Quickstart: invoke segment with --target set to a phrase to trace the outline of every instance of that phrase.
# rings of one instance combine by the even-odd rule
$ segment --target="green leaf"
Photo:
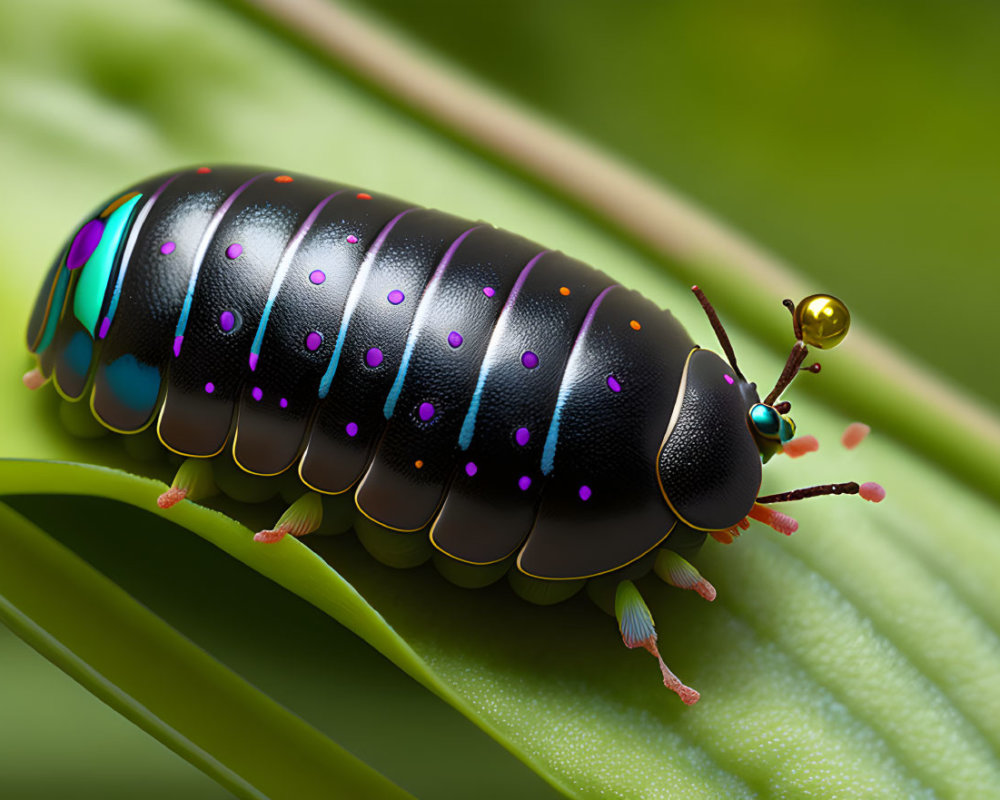
[[[260,798],[279,795],[320,796],[335,786],[342,797],[401,798],[410,796],[214,660],[134,601],[123,591],[19,515],[0,504],[0,543],[5,556],[0,563],[0,618],[30,644],[114,708],[178,752],[241,798]],[[16,491],[18,480],[4,474],[1,484]],[[53,465],[35,464],[46,477],[53,477]],[[7,470],[21,466],[14,462],[2,463]]]
[[[822,441],[821,453],[793,463],[776,457],[767,468],[768,489],[853,478],[881,480],[890,495],[880,507],[852,498],[822,498],[796,509],[801,529],[791,540],[755,527],[729,548],[709,543],[698,566],[720,591],[714,605],[647,579],[642,586],[659,626],[661,649],[674,670],[704,696],[689,710],[661,687],[654,661],[621,645],[614,623],[581,597],[552,608],[528,607],[501,585],[471,593],[446,584],[429,567],[395,572],[372,561],[351,535],[261,547],[251,544],[249,529],[215,512],[184,503],[163,516],[152,507],[161,485],[118,472],[65,464],[6,461],[0,465],[0,495],[42,493],[40,503],[17,498],[14,505],[186,635],[335,742],[353,743],[365,719],[337,728],[352,711],[314,699],[352,689],[330,685],[341,666],[292,616],[300,614],[325,637],[337,637],[331,618],[346,625],[486,731],[546,781],[568,796],[990,796],[1000,789],[996,754],[1000,748],[1000,613],[994,577],[1000,565],[998,508],[967,485],[969,475],[995,493],[997,452],[930,420],[948,419],[951,399],[908,398],[911,383],[884,380],[871,392],[875,369],[861,366],[850,337],[819,381],[829,402],[819,403],[795,386],[796,421]],[[86,433],[76,407],[60,406],[49,389],[31,395],[16,380],[31,361],[21,352],[24,321],[44,266],[84,208],[136,177],[181,163],[209,160],[264,162],[345,180],[500,224],[601,267],[673,311],[700,339],[712,336],[689,291],[646,254],[654,245],[633,230],[625,238],[610,232],[612,208],[598,212],[601,224],[414,120],[336,71],[327,71],[296,41],[281,40],[214,6],[174,0],[139,10],[107,3],[61,4],[40,30],[27,7],[5,7],[0,28],[0,138],[8,190],[1,225],[10,260],[0,322],[3,414],[0,455],[38,459],[71,459],[166,478],[167,467],[124,452],[114,438],[72,439],[55,420]],[[247,654],[273,660],[272,638],[255,639],[254,614],[243,621],[248,635],[226,637],[196,615],[176,612],[192,589],[177,577],[209,568],[220,576],[219,595],[234,594],[246,577],[176,533],[179,524],[323,610],[318,619],[261,588],[261,621],[272,604],[288,611],[280,668],[262,669]],[[714,276],[711,295],[727,320],[745,371],[763,383],[781,368],[772,344],[779,326],[754,297],[785,292],[784,284],[749,289],[730,262],[695,267],[691,253],[666,267],[685,278],[696,268]],[[414,773],[400,784],[428,796],[443,772],[468,770],[468,785],[502,787],[508,764],[431,706],[414,744],[427,747],[423,788]],[[364,760],[395,778],[398,755],[389,742],[398,718],[372,731]],[[876,433],[850,453],[835,444],[858,407]],[[392,682],[391,701],[378,704],[380,718],[422,696],[409,684]],[[251,523],[276,511],[227,505],[226,509]],[[542,797],[547,788],[537,780],[499,793]],[[337,638],[347,660],[374,669],[366,654]],[[99,506],[50,498],[75,493],[106,498]],[[75,609],[50,587],[53,618]],[[165,526],[121,505],[130,504],[177,523]],[[118,644],[95,650],[94,659],[122,650]],[[992,436],[997,422],[988,413],[983,436]]]

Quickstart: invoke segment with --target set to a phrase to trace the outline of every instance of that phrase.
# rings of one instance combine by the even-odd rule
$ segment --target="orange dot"
[[[195,171],[199,174],[206,174],[211,172],[211,168],[207,167],[200,167]]]
[[[414,465],[417,469],[421,469],[423,467],[424,463],[423,461],[419,459],[415,461]]]
[[[357,196],[358,199],[369,200],[371,199],[371,195],[367,193],[358,193]]]
[[[631,320],[630,325],[633,330],[637,330],[637,331],[641,329],[641,327],[640,323],[636,320]]]
[[[274,182],[284,183],[288,183],[293,182],[293,177],[286,175],[279,175],[274,178]]]
[[[559,289],[560,294],[564,296],[568,296],[571,292],[569,288],[564,286]]]

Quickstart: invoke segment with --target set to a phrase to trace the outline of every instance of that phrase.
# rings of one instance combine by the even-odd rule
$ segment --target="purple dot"
[[[102,321],[99,333],[99,338],[102,339],[106,337],[110,327],[111,321],[109,317],[105,316]]]
[[[167,241],[161,246],[160,251],[162,255],[168,255],[175,250],[175,243],[171,241]]]
[[[607,377],[607,385],[612,391],[616,393],[620,392],[622,387],[618,381],[612,374]]]
[[[226,249],[225,253],[226,257],[232,260],[236,259],[242,254],[243,250],[242,246],[237,243],[233,243]]]
[[[366,353],[365,359],[368,366],[373,368],[379,366],[383,360],[383,353],[378,347],[371,347]]]
[[[728,385],[734,385],[734,381],[733,377],[728,374],[724,374],[724,378]]]
[[[473,462],[468,462],[465,466],[465,470],[468,476],[470,477],[474,476],[477,472],[477,465]]]
[[[528,428],[524,427],[519,427],[515,433],[515,440],[518,445],[523,447],[530,441],[530,432]]]
[[[354,422],[348,422],[345,428],[347,435],[352,438],[356,436],[358,432],[358,425]]]
[[[405,297],[402,291],[397,289],[389,292],[387,299],[391,304],[396,305],[402,303]]]
[[[529,490],[532,482],[530,477],[525,475],[519,478],[518,483],[519,488],[523,491]]]
[[[592,493],[590,488],[586,485],[582,485],[579,489],[578,493],[581,500],[586,502],[590,498]]]
[[[306,348],[311,351],[316,351],[320,346],[322,344],[323,338],[322,334],[318,331],[312,331],[307,334],[305,341]]]
[[[418,415],[422,421],[428,421],[435,415],[435,407],[429,402],[422,402],[418,408]]]
[[[83,266],[93,253],[100,241],[104,230],[105,224],[101,219],[95,219],[84,225],[76,235],[70,247],[66,262],[67,269],[73,270]]]
[[[316,269],[312,271],[309,276],[309,279],[313,284],[318,285],[322,284],[326,279],[326,274],[321,270]]]
[[[356,236],[352,234],[347,236],[347,242],[352,244],[357,243],[358,240]]]
[[[285,408],[287,408],[288,404],[288,400],[285,398],[280,398],[279,402],[279,406],[284,409]]]
[[[205,385],[205,392],[210,394],[215,391],[215,386],[213,382],[207,382]]]
[[[487,286],[483,288],[483,293],[488,297],[493,297],[495,293],[495,288]]]
[[[521,359],[523,366],[529,369],[533,369],[537,367],[539,362],[538,356],[533,351],[525,351],[522,355]]]
[[[235,317],[233,313],[227,310],[220,314],[219,321],[219,325],[224,332],[228,332],[232,330],[235,324]]]
[[[261,401],[263,396],[263,392],[261,388],[255,386],[252,390],[251,395],[255,401]]]
[[[463,342],[463,337],[456,331],[451,331],[448,336],[448,341],[449,345],[453,348],[458,348]]]

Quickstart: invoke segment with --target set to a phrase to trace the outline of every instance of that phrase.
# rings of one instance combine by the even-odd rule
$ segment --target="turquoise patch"
[[[139,412],[150,410],[154,407],[158,398],[161,379],[159,371],[156,367],[139,362],[132,354],[125,354],[105,367],[105,375],[109,386],[118,401],[131,410]]]
[[[89,370],[93,352],[93,341],[84,331],[77,331],[71,338],[64,351],[64,360],[68,366],[81,376],[86,376]]]
[[[99,316],[110,279],[116,255],[126,231],[131,214],[142,195],[137,195],[113,212],[107,220],[105,228],[99,244],[81,270],[81,275],[76,287],[74,299],[74,314],[86,330],[95,335]]]
[[[51,343],[54,337],[64,302],[71,273],[65,269],[60,269],[57,278],[57,282],[45,326],[44,333],[35,353],[41,354]]]

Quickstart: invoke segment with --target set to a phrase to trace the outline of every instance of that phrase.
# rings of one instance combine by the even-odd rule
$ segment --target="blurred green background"
[[[485,4],[377,0],[357,6],[547,117],[558,121],[675,187],[815,279],[816,289],[840,294],[864,321],[951,380],[996,406],[1000,384],[992,366],[993,304],[1000,282],[995,234],[1000,165],[995,142],[1000,115],[1000,9],[994,3],[812,2],[805,3],[677,2],[497,2]],[[107,2],[17,2],[0,5],[0,161],[7,175],[3,202],[6,241],[32,244],[17,254],[17,265],[38,263],[38,273],[13,275],[14,289],[37,285],[41,268],[78,214],[122,183],[202,152],[206,159],[275,161],[306,170],[311,157],[344,166],[326,176],[392,187],[394,171],[408,173],[402,183],[418,183],[428,164],[337,153],[334,130],[301,130],[293,113],[298,104],[323,104],[325,68],[272,33],[270,49],[252,54],[261,64],[279,56],[312,71],[315,82],[288,88],[289,117],[252,108],[255,98],[281,95],[288,67],[245,75],[230,57],[252,23],[238,4],[154,1],[128,13]],[[0,793],[15,786],[19,797],[58,796],[73,784],[76,796],[128,797],[151,784],[165,788],[162,796],[221,797],[223,790],[84,692],[10,634],[0,628]],[[259,125],[269,115],[269,149],[233,146],[237,136],[227,129]],[[475,216],[475,188],[444,201]],[[197,97],[177,96],[172,87],[201,81],[205,88]],[[413,138],[431,137],[422,122],[409,120]],[[29,759],[50,752],[59,769]],[[228,85],[242,85],[243,94],[227,96]]]
[[[591,0],[522,0],[469,4],[440,0],[372,0],[356,5],[371,9],[526,103],[661,178],[815,279],[816,290],[836,293],[886,337],[995,405],[1000,399],[1000,376],[989,366],[996,335],[993,303],[1000,292],[999,193],[1000,181],[1000,5],[993,2],[814,0],[808,2],[701,0],[595,2]]]

